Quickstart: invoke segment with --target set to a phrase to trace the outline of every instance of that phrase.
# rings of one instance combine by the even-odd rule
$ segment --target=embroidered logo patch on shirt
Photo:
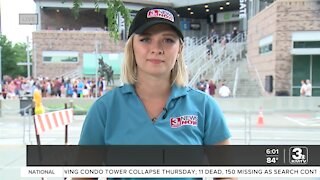
[[[170,12],[168,10],[160,9],[151,9],[153,10],[149,10],[147,13],[147,18],[161,18],[174,22],[174,15]]]
[[[195,115],[186,115],[178,117],[170,118],[170,124],[171,128],[179,128],[179,127],[187,125],[192,126],[197,126],[198,124],[198,117]]]

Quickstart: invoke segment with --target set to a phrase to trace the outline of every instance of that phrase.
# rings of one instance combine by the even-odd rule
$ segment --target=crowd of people
[[[58,77],[53,79],[47,77],[29,78],[20,76],[14,79],[9,77],[5,79],[2,85],[2,90],[0,94],[0,99],[17,99],[24,96],[31,96],[36,88],[37,89],[40,90],[42,97],[48,98],[53,97],[59,97],[82,98],[92,98],[99,97],[111,89],[111,86],[114,86],[113,81],[110,82],[103,77],[99,78],[97,83],[99,88],[96,93],[96,82],[95,78],[83,78],[71,79],[62,77]],[[213,97],[230,97],[230,89],[223,82],[218,85],[212,80],[207,80],[202,79],[196,84],[196,88],[204,92]],[[217,90],[218,95],[215,94]],[[304,96],[308,96],[308,92],[307,94]]]
[[[213,97],[222,97],[223,98],[230,97],[231,93],[231,92],[228,86],[223,82],[221,82],[219,88],[218,87],[213,80],[211,80],[205,79],[207,80],[202,79],[196,84],[196,88],[199,90],[204,92]],[[218,90],[218,96],[216,94],[216,90]]]
[[[206,44],[207,52],[208,55],[212,55],[213,53],[213,47],[215,43],[220,43],[222,48],[224,49],[227,43],[229,42],[236,37],[239,33],[237,27],[234,27],[231,33],[227,33],[223,35],[219,35],[213,27],[213,30],[212,28],[209,37],[212,39],[207,40]],[[236,39],[235,41],[237,41]]]
[[[84,98],[92,98],[98,96],[98,97],[102,95],[107,92],[110,86],[113,85],[113,82],[110,82],[103,77],[99,78],[97,83],[96,82],[95,78],[80,78],[74,79],[59,77],[53,79],[47,78],[49,77],[28,78],[20,76],[16,78],[11,78],[9,77],[5,78],[2,85],[1,98],[6,99],[17,99],[23,96],[31,96],[36,88],[37,89],[40,90],[42,97],[61,97]],[[98,84],[98,89],[96,93],[96,84]]]

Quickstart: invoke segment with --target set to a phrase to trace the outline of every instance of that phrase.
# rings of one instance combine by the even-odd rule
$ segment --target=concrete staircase
[[[233,61],[227,66],[225,68],[221,77],[219,85],[223,82],[225,84],[229,87],[232,92],[235,92],[234,97],[258,97],[262,95],[260,90],[261,88],[258,83],[254,78],[250,76],[248,69],[248,65],[244,58],[243,60],[237,61]],[[236,70],[238,67],[238,79],[237,86],[238,87],[234,87],[235,82]],[[234,88],[236,88],[235,91],[234,91]]]
[[[210,79],[214,80],[218,88],[220,87],[222,83],[226,84],[232,92],[232,96],[237,97],[257,97],[262,96],[260,84],[249,74],[247,62],[245,58],[246,50],[245,36],[238,34],[232,41],[223,46],[220,44],[216,44],[213,48],[213,55],[208,57],[206,51],[205,42],[202,38],[194,43],[194,41],[187,41],[185,44],[186,48],[185,54],[189,75],[189,85],[195,87],[196,83],[200,81],[200,79]]]

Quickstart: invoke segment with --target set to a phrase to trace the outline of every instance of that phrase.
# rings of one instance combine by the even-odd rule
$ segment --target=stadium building
[[[132,18],[141,7],[155,6],[173,7],[181,17],[181,27],[186,38],[186,50],[185,55],[190,73],[190,86],[202,78],[211,79],[217,81],[227,81],[233,92],[233,96],[249,96],[298,95],[301,79],[310,79],[313,85],[313,96],[320,96],[320,65],[319,48],[320,19],[317,15],[320,9],[319,1],[315,0],[203,0],[196,1],[161,0],[123,0],[126,7],[131,10]],[[33,46],[33,76],[47,76],[51,78],[63,76],[71,78],[76,77],[95,77],[97,73],[98,59],[101,58],[114,69],[115,75],[119,76],[128,27],[124,26],[123,19],[119,16],[118,25],[120,30],[121,40],[116,42],[109,37],[107,25],[108,20],[105,16],[106,5],[100,4],[100,11],[96,12],[93,2],[89,0],[83,0],[78,20],[74,18],[71,8],[73,7],[72,0],[67,0],[63,3],[59,0],[35,0],[39,22],[32,38]],[[220,55],[211,57],[213,63],[207,64],[206,41],[220,42],[222,36],[229,37],[235,27],[241,36],[234,39],[229,38],[230,43],[226,46],[226,51],[222,52],[220,47],[215,42],[212,53]],[[220,37],[215,39],[211,37],[212,28]],[[238,74],[235,67],[241,67]],[[228,75],[229,68],[233,75]],[[244,71],[248,71],[249,75],[245,75]],[[209,68],[200,68],[204,65]],[[203,57],[198,55],[204,53]]]
[[[277,0],[266,8],[253,17],[249,19],[247,39],[248,62],[252,65],[251,71],[252,76],[258,76],[271,91],[267,94],[276,95],[287,95],[300,96],[301,80],[311,79],[312,87],[312,96],[320,96],[320,18],[319,14],[320,10],[320,0]]]

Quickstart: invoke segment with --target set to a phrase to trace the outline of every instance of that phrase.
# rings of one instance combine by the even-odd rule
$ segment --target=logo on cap
[[[174,16],[170,11],[163,9],[151,9],[153,10],[149,10],[147,13],[147,18],[161,18],[174,22]]]

